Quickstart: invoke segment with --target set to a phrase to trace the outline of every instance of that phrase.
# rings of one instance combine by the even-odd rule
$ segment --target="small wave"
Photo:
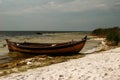
[[[91,49],[84,52],[85,54],[90,53],[98,52],[99,51],[103,51],[108,49],[108,47],[105,43],[104,41],[100,41],[102,42],[95,47]]]

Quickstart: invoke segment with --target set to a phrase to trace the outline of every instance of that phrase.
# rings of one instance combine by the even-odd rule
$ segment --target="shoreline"
[[[2,71],[0,71],[0,77],[1,76],[9,74],[23,71],[27,71],[28,69],[40,67],[48,66],[52,64],[55,64],[65,62],[71,59],[77,59],[83,57],[88,54],[94,54],[94,53],[103,51],[108,50],[107,48],[106,50],[106,45],[101,43],[100,44],[92,49],[89,50],[89,49],[81,54],[82,53],[72,55],[64,56],[60,56],[54,57],[45,55],[35,56],[31,56],[31,57],[28,55],[21,54],[23,55],[20,54],[22,53],[16,53],[18,52],[12,53],[16,55],[7,55],[12,57],[19,56],[19,60],[18,58],[13,61],[9,63],[5,63],[4,65],[4,63],[0,65],[0,70],[2,69]],[[97,39],[94,40],[101,41],[101,38]],[[21,58],[20,60],[20,57],[24,57],[24,59]],[[86,47],[88,47],[87,44]],[[89,42],[88,40],[87,42]],[[110,49],[112,48],[108,48]]]
[[[120,71],[119,73],[120,65],[120,58],[119,60],[120,54],[120,47],[117,48],[113,49],[112,49],[105,51],[100,52],[97,54],[93,54],[87,55],[84,57],[67,61],[68,62],[59,63],[48,66],[35,68],[34,69],[30,69],[25,72],[23,72],[15,73],[0,77],[1,80],[14,80],[18,79],[27,80],[37,80],[35,79],[42,80],[40,79],[49,80],[60,80],[58,79],[65,80],[83,80],[115,80],[120,79]]]
[[[50,42],[54,42],[52,43],[57,42],[63,42],[70,41],[72,39],[76,40],[76,41],[80,39],[81,38],[75,37],[77,36],[74,36],[76,33],[74,34],[70,33],[72,34],[68,33],[70,34],[66,33],[68,34],[65,33],[67,35],[64,35],[64,37],[62,37],[63,35],[64,34],[60,35],[62,34],[55,34],[57,35],[54,34],[53,36],[43,35],[45,36],[40,36],[40,37],[39,39],[37,34],[37,37],[32,38],[31,39],[29,35],[29,37],[27,36],[19,36],[18,38],[18,36],[15,38],[11,38],[12,41],[18,41],[18,40],[22,42],[26,41],[29,42],[45,42],[49,43]],[[1,45],[0,50],[0,59],[2,59],[2,62],[1,60],[0,64],[3,64],[7,62],[11,62],[12,61],[11,56],[7,55],[11,52],[9,52],[7,46],[4,47],[2,46],[6,44],[5,40],[1,40],[0,45],[1,43],[0,47]],[[95,45],[97,45],[100,40],[96,41],[96,39],[94,43],[94,40],[91,39],[93,37],[89,36],[89,38],[92,40],[88,41],[87,42],[85,48],[82,49],[81,52],[82,53],[86,51],[87,50],[89,50],[95,47]],[[83,38],[82,37],[85,35],[80,35],[78,33],[77,34],[78,35],[80,36],[79,37]],[[62,39],[57,37],[58,36],[59,36],[61,37],[64,39]],[[7,57],[9,57],[11,60],[8,59],[7,61]],[[69,39],[66,38],[68,37]],[[91,46],[93,47],[88,47]],[[66,36],[68,35],[70,36]],[[4,56],[4,60],[3,58]],[[47,41],[46,40],[47,38]]]

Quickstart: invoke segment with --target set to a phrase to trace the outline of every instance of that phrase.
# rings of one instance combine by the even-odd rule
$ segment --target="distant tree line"
[[[92,35],[98,36],[101,37],[106,37],[106,40],[113,45],[118,45],[118,44],[120,41],[120,28],[118,27],[114,27],[110,28],[99,28],[92,31]]]

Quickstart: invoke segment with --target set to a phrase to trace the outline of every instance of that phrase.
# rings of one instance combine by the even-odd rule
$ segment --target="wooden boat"
[[[12,52],[19,52],[24,53],[28,54],[26,53],[33,54],[61,54],[61,55],[73,53],[77,53],[84,47],[87,37],[86,35],[82,40],[78,41],[72,41],[61,43],[36,43],[22,42],[24,43],[16,42],[12,42],[7,39],[6,40],[8,47],[9,51]]]

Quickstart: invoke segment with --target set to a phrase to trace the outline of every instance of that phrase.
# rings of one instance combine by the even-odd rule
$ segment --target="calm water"
[[[5,46],[6,44],[5,39],[10,39],[11,41],[24,42],[24,41],[29,42],[37,42],[42,43],[46,42],[50,43],[59,42],[64,42],[74,40],[79,40],[85,36],[85,35],[89,35],[89,32],[47,32],[31,31],[1,31],[0,34],[0,63],[8,62],[12,60],[12,58],[6,54],[10,53],[9,52],[7,46]],[[82,50],[81,53],[83,53],[88,50],[92,49],[100,42],[98,41],[88,40],[85,46]],[[89,36],[88,38],[90,38]]]

